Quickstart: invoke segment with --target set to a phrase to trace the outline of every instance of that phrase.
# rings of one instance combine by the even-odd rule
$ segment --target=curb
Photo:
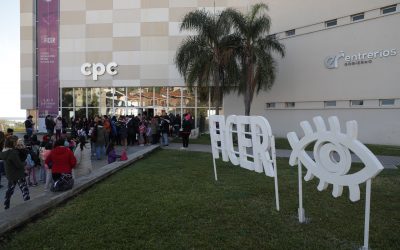
[[[158,144],[154,146],[150,146],[138,152],[128,155],[128,160],[123,162],[115,162],[104,166],[95,170],[89,175],[80,177],[75,180],[74,187],[70,190],[60,193],[53,193],[51,192],[45,193],[29,201],[25,202],[10,209],[0,213],[1,216],[0,221],[0,236],[28,222],[36,216],[54,207],[87,189],[96,183],[110,176],[116,172],[126,167],[139,160],[148,154],[160,147]]]

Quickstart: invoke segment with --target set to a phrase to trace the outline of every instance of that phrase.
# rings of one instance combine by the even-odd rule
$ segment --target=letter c
[[[118,64],[116,62],[112,62],[110,63],[106,66],[106,70],[108,74],[112,75],[116,75],[118,72],[116,68],[117,66],[118,68]]]
[[[88,76],[92,74],[93,73],[89,70],[87,69],[91,67],[91,63],[84,63],[83,65],[82,63],[81,69],[81,73],[86,76]]]

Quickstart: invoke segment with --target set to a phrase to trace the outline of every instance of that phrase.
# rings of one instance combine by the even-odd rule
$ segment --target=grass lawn
[[[281,212],[275,211],[274,191],[272,178],[218,161],[218,182],[214,182],[211,154],[165,150],[158,150],[150,156],[119,172],[71,200],[24,227],[5,236],[0,243],[0,249],[356,249],[363,244],[364,212],[364,199],[356,203],[349,202],[347,188],[342,197],[336,199],[331,196],[331,191],[318,192],[316,188],[319,181],[315,180],[303,184],[306,215],[311,221],[307,224],[299,224],[297,218],[298,197],[297,169],[287,166],[287,159],[278,159]],[[385,170],[373,181],[372,190],[371,224],[370,231],[370,248],[375,249],[400,249],[400,175],[398,170]],[[365,185],[362,185],[361,197],[365,197]]]
[[[400,146],[380,145],[370,144],[366,144],[367,147],[376,155],[400,156]],[[291,150],[290,144],[286,138],[275,138],[275,142],[277,150],[278,149],[286,149]],[[199,138],[190,140],[190,143],[195,144],[206,144],[210,145],[211,144],[210,139],[210,135],[208,134],[202,134]],[[307,146],[307,150],[312,151],[313,149],[313,145]],[[177,138],[173,141],[181,143],[181,138]]]

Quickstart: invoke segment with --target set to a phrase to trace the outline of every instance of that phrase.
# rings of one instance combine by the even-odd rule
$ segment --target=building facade
[[[343,121],[354,119],[359,122],[361,141],[369,143],[400,144],[400,32],[396,25],[400,22],[399,1],[389,0],[376,1],[354,0],[306,0],[300,1],[278,0],[261,1],[245,0],[59,0],[58,47],[59,109],[63,117],[102,115],[106,114],[129,115],[145,111],[156,114],[164,110],[174,113],[190,112],[196,116],[196,126],[200,126],[200,121],[216,111],[206,89],[187,89],[173,62],[177,47],[188,34],[179,31],[180,22],[185,14],[196,9],[204,9],[217,12],[231,6],[245,12],[253,3],[267,2],[272,22],[271,33],[275,34],[286,47],[286,58],[278,59],[278,70],[276,82],[270,92],[261,92],[253,99],[252,114],[265,116],[270,121],[274,134],[282,138],[290,131],[296,131],[300,121],[309,119],[316,115],[328,116],[336,115]],[[39,60],[38,45],[38,7],[40,1],[51,2],[56,0],[25,0],[21,3],[21,106],[36,116],[40,101],[38,97]],[[243,98],[233,93],[224,97],[223,113],[228,114],[244,114]],[[95,79],[93,72],[107,68],[110,63],[117,63],[115,75],[112,70],[112,65]]]

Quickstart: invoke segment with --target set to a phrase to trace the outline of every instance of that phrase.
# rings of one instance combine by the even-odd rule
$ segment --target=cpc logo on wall
[[[117,74],[118,73],[117,69],[118,65],[116,62],[111,62],[105,66],[104,64],[100,63],[86,63],[82,64],[81,69],[81,73],[86,76],[93,75],[93,80],[98,80],[98,76],[100,76],[107,72],[107,74],[112,75],[112,76]]]

